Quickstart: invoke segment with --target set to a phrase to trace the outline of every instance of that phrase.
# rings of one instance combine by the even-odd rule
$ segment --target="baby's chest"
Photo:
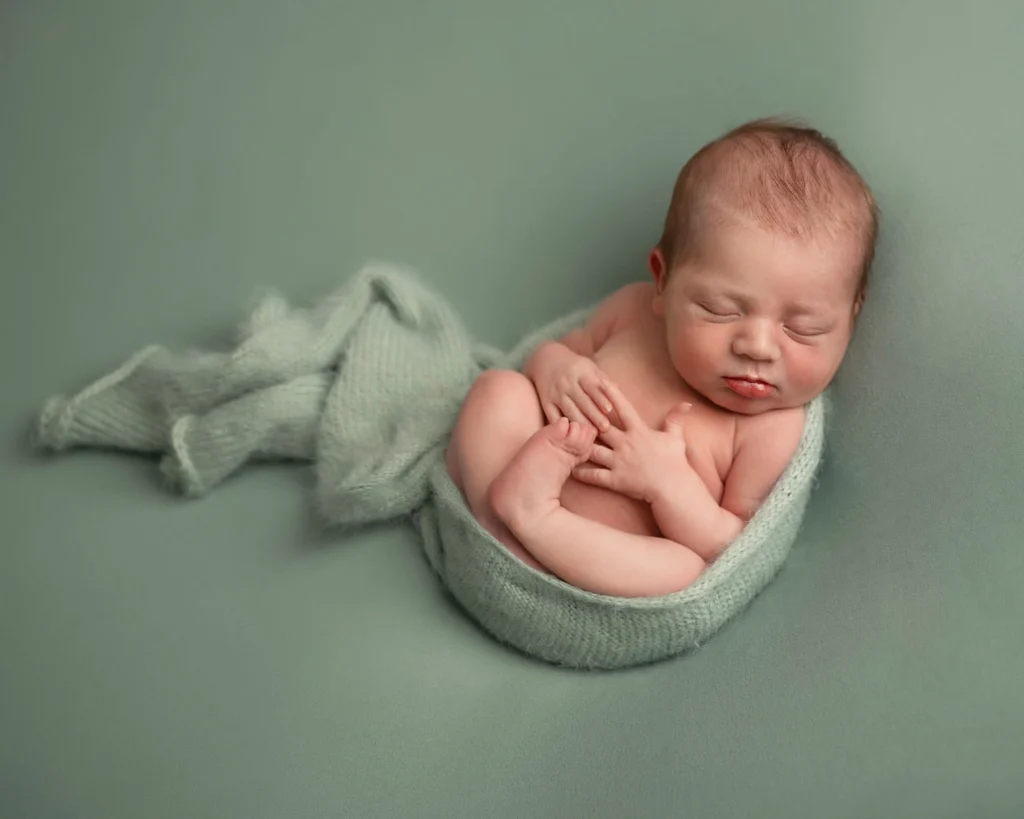
[[[729,414],[712,409],[697,399],[674,373],[666,374],[636,358],[628,365],[619,364],[618,357],[609,357],[608,361],[599,365],[618,386],[647,425],[655,429],[662,429],[666,417],[672,408],[685,401],[695,405],[686,416],[683,428],[688,460],[708,488],[716,497],[720,496],[726,476],[731,465],[735,433],[735,421]]]
[[[719,499],[732,461],[734,439],[734,428],[731,420],[720,418],[719,413],[696,406],[685,417],[683,429],[688,461],[714,496]],[[639,389],[636,393],[635,404],[637,411],[649,426],[656,429],[663,428],[665,418],[671,409],[683,401],[693,401],[683,390],[675,395],[659,394],[655,389],[646,394]]]

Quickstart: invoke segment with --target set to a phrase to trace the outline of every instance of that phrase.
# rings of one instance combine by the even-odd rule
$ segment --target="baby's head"
[[[740,127],[701,149],[683,168],[676,183],[661,239],[649,258],[658,293],[654,311],[665,319],[670,353],[677,370],[689,385],[720,407],[745,414],[805,404],[827,388],[845,355],[866,292],[878,228],[877,206],[869,188],[832,140],[809,128],[775,120],[759,120]]]

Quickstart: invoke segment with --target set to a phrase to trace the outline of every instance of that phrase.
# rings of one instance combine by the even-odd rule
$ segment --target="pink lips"
[[[773,385],[767,382],[761,380],[741,378],[726,377],[724,380],[729,388],[735,393],[745,398],[757,400],[771,397],[774,393],[775,389]]]

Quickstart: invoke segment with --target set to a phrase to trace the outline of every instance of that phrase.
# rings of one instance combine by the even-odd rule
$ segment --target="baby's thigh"
[[[517,540],[492,511],[488,499],[490,486],[528,440],[546,423],[533,383],[519,372],[505,370],[488,370],[479,376],[467,394],[451,437],[446,456],[448,471],[465,496],[470,510],[482,526],[504,544],[509,551],[525,563],[541,571],[547,571]]]
[[[487,490],[494,479],[509,463],[525,442],[546,423],[534,385],[525,375],[511,370],[487,370],[479,376],[470,389],[462,405],[448,448],[447,463],[453,478],[466,495],[474,512],[486,497]]]

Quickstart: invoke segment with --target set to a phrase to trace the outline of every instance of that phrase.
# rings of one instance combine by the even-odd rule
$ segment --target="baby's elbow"
[[[702,574],[708,565],[708,561],[691,549],[676,545],[668,563],[659,570],[635,579],[632,585],[631,593],[621,595],[632,597],[657,597],[677,593],[691,586]]]
[[[709,563],[713,562],[741,535],[749,520],[749,516],[742,516],[723,509],[719,524],[711,533],[708,540],[700,550],[700,555]]]
[[[751,510],[750,512],[742,514],[737,514],[725,511],[723,516],[725,519],[722,524],[721,551],[723,551],[737,539],[743,531],[753,514],[755,510]]]

